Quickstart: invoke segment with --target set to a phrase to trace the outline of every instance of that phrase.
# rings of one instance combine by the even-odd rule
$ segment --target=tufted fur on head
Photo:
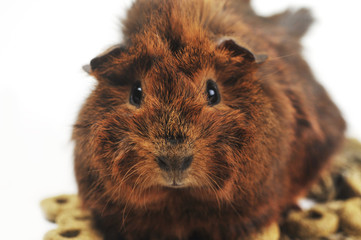
[[[99,219],[99,225],[110,239],[238,239],[280,218],[280,213],[297,200],[317,177],[341,142],[345,125],[340,113],[323,88],[315,80],[308,66],[300,55],[300,46],[298,41],[312,21],[308,11],[288,12],[267,18],[257,16],[247,1],[233,0],[136,0],[123,24],[124,41],[91,61],[88,72],[98,80],[94,90],[83,105],[73,131],[73,138],[75,142],[75,167],[80,196],[86,208],[90,208]],[[208,88],[210,83],[213,92],[219,92],[218,103],[210,104]],[[141,89],[141,95],[136,103],[133,94]]]

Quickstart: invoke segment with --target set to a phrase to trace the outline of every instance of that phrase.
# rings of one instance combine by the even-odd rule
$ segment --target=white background
[[[58,194],[77,192],[73,174],[71,133],[72,125],[82,102],[95,84],[95,80],[88,76],[81,70],[81,66],[88,63],[91,59],[109,46],[121,40],[119,19],[124,16],[126,7],[130,6],[130,1],[118,0],[95,1],[83,0],[66,0],[60,1],[38,0],[1,0],[0,5],[0,191],[0,226],[2,239],[22,239],[37,240],[55,226],[44,220],[38,204],[42,198]],[[253,4],[259,13],[266,15],[283,10],[290,6],[296,7],[305,6],[311,8],[317,21],[303,41],[305,48],[304,53],[319,80],[329,91],[331,95],[342,111],[349,124],[348,134],[361,139],[360,88],[361,38],[360,34],[361,16],[360,12],[361,2],[354,0],[337,1],[333,0],[255,0]]]

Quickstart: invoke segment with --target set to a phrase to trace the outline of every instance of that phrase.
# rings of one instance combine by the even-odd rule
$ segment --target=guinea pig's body
[[[342,141],[345,124],[338,110],[322,87],[316,81],[300,54],[299,38],[304,34],[312,20],[307,11],[287,12],[267,18],[257,16],[246,0],[181,0],[177,1],[157,0],[137,0],[128,13],[128,17],[124,22],[124,42],[91,61],[90,74],[97,78],[98,84],[84,105],[74,128],[73,138],[75,142],[75,167],[80,196],[85,206],[93,211],[108,239],[238,239],[279,219],[281,212],[295,203],[315,180]]]

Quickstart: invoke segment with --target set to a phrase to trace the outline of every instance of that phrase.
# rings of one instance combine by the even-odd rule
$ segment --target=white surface
[[[119,27],[119,18],[123,16],[126,7],[130,5],[129,1],[119,0],[96,1],[76,0],[51,1],[41,0],[2,0],[0,4],[0,161],[0,187],[1,191],[0,206],[1,239],[21,239],[40,240],[45,232],[53,228],[52,224],[46,222],[40,212],[39,201],[45,197],[57,194],[76,192],[72,163],[72,144],[70,140],[71,128],[81,103],[90,91],[95,81],[82,72],[81,67],[104,49],[120,40]],[[359,57],[361,53],[359,24],[361,23],[360,2],[354,0],[334,1],[318,0],[280,0],[276,1],[262,0],[255,0],[254,5],[260,13],[265,14],[282,10],[289,6],[309,6],[314,13],[317,22],[304,40],[306,56],[320,82],[324,84],[343,112],[349,124],[349,134],[361,138],[360,89]]]

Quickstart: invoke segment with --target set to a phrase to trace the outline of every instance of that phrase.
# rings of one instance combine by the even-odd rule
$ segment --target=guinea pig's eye
[[[218,90],[217,84],[212,80],[208,80],[207,83],[206,88],[206,92],[208,100],[208,105],[212,106],[218,104],[220,101],[220,94]]]
[[[139,107],[141,103],[143,93],[142,92],[141,84],[140,82],[136,82],[133,86],[131,91],[130,96],[129,102],[133,105]]]

